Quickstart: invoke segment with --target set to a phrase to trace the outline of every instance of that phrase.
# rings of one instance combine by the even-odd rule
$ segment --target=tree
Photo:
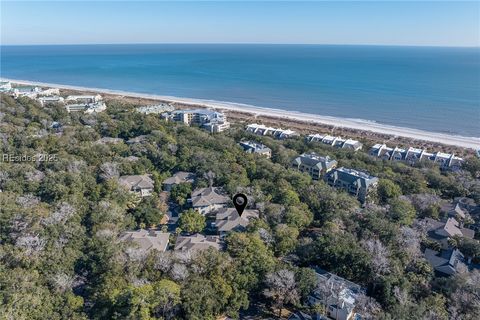
[[[298,302],[299,298],[299,295],[297,291],[294,272],[284,269],[271,273],[267,274],[265,281],[266,289],[262,292],[266,297],[272,300],[272,304],[274,307],[279,309],[278,317],[281,318],[282,311],[285,304]]]
[[[170,280],[164,279],[153,284],[154,292],[156,298],[155,305],[153,309],[153,314],[156,316],[160,316],[166,319],[172,319],[175,310],[178,306],[180,302],[180,286],[176,283]]]
[[[379,303],[373,298],[366,295],[365,293],[361,292],[362,293],[358,294],[355,300],[355,307],[361,315],[363,319],[370,320],[378,318],[378,315],[381,311],[381,307]]]
[[[191,193],[192,192],[192,188],[190,183],[181,183],[173,186],[171,190],[170,197],[170,198],[181,206],[183,206],[186,202],[188,197]]]
[[[286,223],[290,226],[295,227],[299,229],[303,229],[312,223],[313,219],[313,215],[305,204],[302,204],[298,206],[289,206],[286,211],[285,216]]]
[[[241,287],[248,290],[252,290],[257,287],[261,279],[263,279],[266,274],[272,270],[276,262],[272,253],[257,234],[236,233],[232,233],[226,237],[227,252],[235,260],[235,268],[238,272],[238,277],[241,277]]]
[[[155,196],[150,196],[148,197],[144,197],[140,203],[133,209],[133,215],[138,225],[144,224],[148,226],[153,226],[159,224],[164,214],[160,211],[159,206],[159,199]]]
[[[402,193],[401,188],[396,184],[392,181],[388,179],[380,179],[379,183],[378,184],[378,194],[380,202],[380,203],[384,204],[388,202],[389,199],[391,199],[399,197]]]
[[[206,219],[205,216],[204,216],[197,211],[193,210],[194,209],[190,209],[186,211],[185,211],[181,214],[178,222],[179,228],[189,233],[195,233],[200,232],[205,228],[206,222],[205,224]]]
[[[309,268],[298,268],[295,273],[296,287],[297,285],[299,295],[305,300],[309,294],[314,290],[317,284],[317,277],[316,273],[313,269]]]
[[[299,233],[298,229],[295,227],[290,227],[284,224],[279,224],[275,229],[275,239],[276,239],[275,243],[276,253],[280,256],[282,256],[294,249],[297,243],[297,240]]]
[[[471,174],[473,178],[477,178],[480,174],[480,159],[476,157],[470,157],[464,162],[463,167],[463,169],[467,170]]]
[[[416,215],[416,212],[414,208],[411,203],[407,200],[402,199],[398,198],[399,199],[393,199],[388,202],[390,206],[388,212],[388,216],[393,220],[403,225],[411,225]]]
[[[468,257],[472,258],[477,264],[479,259],[480,261],[480,244],[477,240],[471,239],[464,237],[459,237],[455,239],[457,244],[457,246],[462,253],[467,257]]]

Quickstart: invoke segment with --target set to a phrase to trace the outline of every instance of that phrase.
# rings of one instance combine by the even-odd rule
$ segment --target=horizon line
[[[422,47],[429,48],[427,47],[446,48],[480,48],[480,45],[463,46],[445,45],[436,45],[430,44],[426,45],[416,44],[394,44],[368,43],[362,44],[340,43],[279,43],[257,42],[129,42],[121,42],[117,43],[53,43],[15,44],[0,44],[0,45],[5,47],[9,46],[13,47],[14,46],[90,46],[113,45],[277,45],[282,46],[280,45],[317,46],[367,46],[390,47]]]

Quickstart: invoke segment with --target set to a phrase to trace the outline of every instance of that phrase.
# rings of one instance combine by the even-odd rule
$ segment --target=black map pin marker
[[[240,216],[241,216],[247,204],[247,199],[246,195],[239,193],[240,194],[236,194],[233,198],[233,202],[236,209],[239,215]]]

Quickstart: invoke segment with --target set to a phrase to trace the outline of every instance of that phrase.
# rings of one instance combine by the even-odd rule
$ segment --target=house
[[[469,213],[472,213],[479,210],[480,208],[480,206],[478,206],[474,199],[467,197],[455,197],[454,199],[454,203],[459,204],[461,208]]]
[[[341,137],[336,137],[328,135],[311,134],[306,137],[307,142],[318,142],[335,147],[336,148],[349,149],[355,151],[362,149],[363,145],[359,141],[351,139],[345,139]]]
[[[221,193],[218,188],[214,187],[210,187],[204,188],[197,189],[192,192],[191,199],[188,201],[191,202],[193,209],[198,210],[201,214],[205,215],[219,209],[224,207],[230,202],[229,198]]]
[[[127,188],[131,192],[136,194],[142,197],[149,196],[151,195],[154,189],[154,182],[149,175],[127,175],[119,177],[119,183]]]
[[[298,135],[295,131],[287,129],[276,128],[270,127],[266,127],[265,125],[257,124],[249,124],[251,125],[247,125],[246,131],[258,135],[264,135],[262,136],[268,135],[273,137],[277,139],[287,139]]]
[[[88,104],[87,105],[87,109],[86,107],[85,113],[97,113],[105,111],[107,108],[106,104],[104,102],[100,101],[92,103]]]
[[[370,175],[366,173],[352,169],[341,167],[342,168],[335,169],[327,173],[325,180],[330,186],[341,189],[356,197],[363,204],[369,201],[370,196],[376,192],[376,188],[378,184],[378,178]]]
[[[316,269],[317,283],[317,287],[308,297],[308,301],[310,305],[315,305],[319,304],[324,306],[327,316],[332,319],[339,320],[348,320],[353,319],[356,315],[354,311],[357,297],[366,291],[361,286],[336,275],[328,272],[319,268]]]
[[[205,236],[201,234],[196,234],[189,236],[178,236],[175,245],[174,250],[179,251],[190,251],[194,252],[196,251],[205,250],[209,248],[212,248],[219,251],[222,247],[222,243],[220,237],[216,236]]]
[[[125,242],[132,244],[140,250],[145,252],[149,252],[155,250],[162,252],[166,251],[169,242],[169,238],[170,234],[159,231],[141,229],[137,231],[130,231],[126,232],[122,235],[120,239]]]
[[[52,103],[62,103],[64,102],[64,98],[60,96],[47,96],[43,97],[40,97],[37,99],[43,107],[45,104]]]
[[[337,161],[332,159],[327,156],[320,156],[313,152],[311,153],[306,153],[302,154],[296,158],[291,162],[291,167],[296,169],[302,172],[306,172],[315,180],[319,180],[328,172],[329,172],[337,166]]]
[[[176,185],[183,183],[193,183],[195,180],[195,174],[189,172],[179,171],[170,177],[164,180],[162,184],[163,184],[163,189],[166,191],[171,191],[171,190],[175,184]]]
[[[92,103],[96,103],[102,100],[102,96],[98,94],[96,95],[71,95],[67,96],[66,101],[73,101],[79,103],[88,104]]]
[[[299,135],[294,131],[289,129],[285,129],[277,128],[279,129],[275,129],[272,135],[274,138],[279,139],[281,140],[290,138]]]
[[[235,208],[222,208],[217,211],[216,218],[214,225],[221,236],[222,236],[229,232],[234,231],[244,231],[252,219],[259,219],[259,210],[253,210],[245,209],[240,217]]]
[[[162,114],[162,117],[168,120],[176,122],[180,122],[189,125],[194,125],[199,126],[203,128],[212,133],[221,132],[229,128],[230,124],[223,113],[212,110],[206,109],[194,109],[192,110],[178,110],[168,113]]]
[[[446,250],[442,249],[440,252],[433,250],[427,248],[424,254],[426,259],[429,263],[434,269],[437,275],[442,276],[450,276],[454,274],[464,272],[468,269],[464,261],[464,257],[462,253],[457,249],[450,249]]]
[[[344,149],[349,149],[355,151],[361,150],[363,148],[363,144],[356,140],[351,139],[347,139],[342,143],[341,148]]]
[[[456,203],[449,203],[441,207],[440,211],[445,214],[449,217],[451,217],[457,220],[458,221],[463,221],[467,218],[468,214],[464,209],[463,210],[461,206],[458,202]]]
[[[464,237],[472,239],[474,238],[475,232],[470,229],[461,227],[458,221],[455,218],[449,217],[446,222],[439,221],[429,218],[424,219],[428,227],[427,232],[429,238],[440,243],[444,249],[448,249],[450,247],[448,241],[454,237]]]
[[[243,148],[245,152],[249,153],[253,153],[257,154],[271,158],[271,149],[266,146],[262,144],[251,141],[242,141],[238,144]]]

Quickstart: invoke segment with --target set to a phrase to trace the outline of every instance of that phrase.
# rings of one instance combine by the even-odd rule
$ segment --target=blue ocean
[[[369,120],[381,123],[438,132],[480,137],[480,48],[400,47],[364,46],[301,45],[222,45],[137,44],[127,45],[1,46],[0,77],[156,94],[244,103],[257,106],[283,109],[323,115]]]

